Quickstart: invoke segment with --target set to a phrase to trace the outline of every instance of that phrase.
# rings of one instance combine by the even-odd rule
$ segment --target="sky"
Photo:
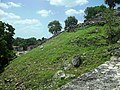
[[[0,21],[3,21],[12,25],[15,29],[15,33],[14,37],[29,38],[34,37],[38,39],[42,38],[43,37],[48,38],[52,36],[51,32],[50,34],[48,28],[49,27],[47,27],[49,23],[50,22],[54,20],[58,20],[61,24],[64,29],[64,22],[67,18],[67,17],[71,16],[75,16],[78,20],[79,22],[83,22],[84,20],[84,10],[88,7],[100,5],[104,4],[104,0],[1,0],[0,3]]]

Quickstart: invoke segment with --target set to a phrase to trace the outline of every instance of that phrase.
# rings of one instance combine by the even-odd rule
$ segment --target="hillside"
[[[101,26],[94,26],[90,27],[78,28],[76,32],[72,32],[68,33],[69,32],[64,32],[43,44],[43,45],[36,48],[26,54],[19,57],[14,60],[6,67],[4,72],[0,75],[0,90],[16,90],[14,89],[21,90],[54,90],[70,81],[74,78],[76,78],[80,75],[95,68],[96,67],[101,64],[108,60],[109,60],[111,51],[108,52],[108,48],[109,49],[118,45],[116,44],[107,44],[104,38],[105,34],[105,27]],[[55,75],[57,71],[62,70],[63,70],[66,74],[70,74],[75,76],[76,77],[59,79],[54,78]],[[78,55],[82,56],[81,57],[82,63],[78,69],[71,65],[71,62],[74,56]],[[67,69],[64,69],[66,65]]]

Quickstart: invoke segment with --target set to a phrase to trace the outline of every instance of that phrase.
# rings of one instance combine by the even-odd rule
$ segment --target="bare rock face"
[[[81,58],[79,57],[81,56],[75,56],[72,60],[72,65],[75,67],[79,67],[82,62]]]

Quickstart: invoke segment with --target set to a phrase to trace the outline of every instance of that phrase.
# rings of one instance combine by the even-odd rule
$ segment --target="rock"
[[[120,57],[118,56],[113,56],[112,55],[111,60],[108,61],[103,64],[102,64],[96,68],[95,69],[83,74],[79,77],[75,79],[69,83],[57,89],[58,90],[120,90]],[[68,77],[66,73],[66,78],[69,78],[70,76],[69,74]]]
[[[114,55],[120,57],[120,50],[119,50],[115,52]]]
[[[74,79],[75,77],[75,75],[71,74],[67,74],[65,78],[66,79]]]
[[[11,78],[7,78],[9,79],[5,79],[4,82],[6,83],[10,83],[14,80]]]
[[[60,79],[64,79],[66,75],[65,75],[64,71],[60,70],[56,72],[53,78]]]
[[[69,63],[67,64],[65,64],[63,68],[64,68],[64,70],[70,69],[71,66],[73,66]]]
[[[117,43],[120,44],[120,40],[118,40]]]
[[[113,56],[109,59],[112,60],[117,60],[117,57],[115,56]]]
[[[15,90],[26,90],[26,88],[24,84],[23,83],[21,84],[15,88],[17,89]]]
[[[41,44],[40,49],[43,49],[43,46]]]
[[[75,67],[79,67],[82,62],[81,58],[79,57],[81,56],[75,56],[72,60],[72,65]]]

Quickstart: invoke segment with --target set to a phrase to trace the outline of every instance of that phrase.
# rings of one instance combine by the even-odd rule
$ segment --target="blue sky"
[[[95,6],[99,5],[104,4],[104,0],[1,0],[0,5],[0,20],[1,20],[12,25],[16,30],[15,31],[15,37],[29,38],[32,37],[39,38],[37,39],[44,37],[48,38],[48,37],[52,36],[48,31],[48,30],[47,26],[49,22],[55,20],[59,20],[62,26],[64,27],[64,23],[65,19],[69,16],[74,16],[80,21],[78,22],[83,22],[84,18],[84,11],[86,7]]]

